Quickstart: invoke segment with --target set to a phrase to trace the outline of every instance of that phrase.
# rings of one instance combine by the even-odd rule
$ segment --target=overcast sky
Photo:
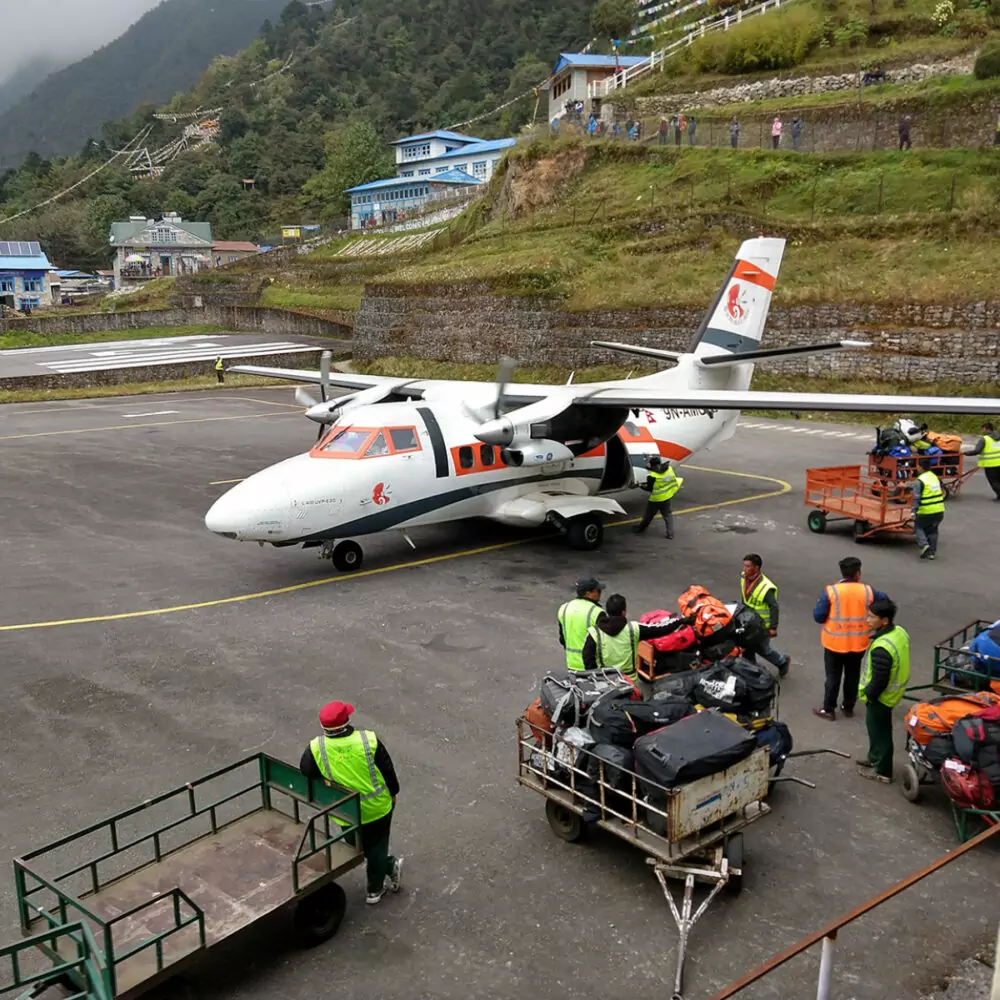
[[[26,0],[0,0],[0,82],[10,76],[13,71],[44,53],[56,57],[65,65],[84,57],[121,34],[161,0]]]

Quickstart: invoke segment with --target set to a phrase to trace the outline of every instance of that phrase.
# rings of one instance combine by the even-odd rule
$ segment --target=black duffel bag
[[[746,688],[746,697],[740,711],[759,713],[768,711],[773,705],[778,689],[778,684],[769,670],[762,666],[740,657],[733,657],[722,662],[722,665],[742,680]]]
[[[749,711],[750,698],[746,682],[721,662],[702,671],[691,695],[696,703],[707,708],[717,708],[724,712],[739,714]]]
[[[621,817],[631,818],[633,813],[632,803],[634,758],[631,750],[618,746],[607,744],[598,744],[592,748],[588,757],[587,768],[596,793],[593,797],[600,801],[600,788],[599,784],[602,762],[605,788],[604,793],[604,806]]]
[[[768,629],[760,615],[755,611],[744,604],[740,604],[735,608],[730,624],[730,635],[739,647],[743,649],[757,649],[768,637]]]
[[[629,701],[625,696],[601,699],[593,708],[590,715],[590,732],[597,743],[607,743],[630,749],[637,738],[655,730],[674,723],[694,713],[694,706],[689,700],[680,696],[673,696],[646,702]]]

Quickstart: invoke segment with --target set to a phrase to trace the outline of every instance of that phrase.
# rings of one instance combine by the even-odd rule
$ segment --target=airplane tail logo
[[[730,286],[726,303],[726,312],[733,325],[741,327],[747,316],[747,310],[748,294],[745,288],[735,282]]]

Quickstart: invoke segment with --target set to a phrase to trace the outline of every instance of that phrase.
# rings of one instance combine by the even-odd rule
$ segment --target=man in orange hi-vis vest
[[[841,581],[826,587],[814,610],[814,620],[823,626],[821,640],[824,651],[825,684],[823,706],[812,710],[815,716],[835,722],[838,697],[843,683],[843,698],[841,708],[845,717],[851,717],[856,703],[862,660],[871,639],[867,621],[869,607],[874,599],[886,599],[886,595],[861,582],[861,560],[855,557],[849,557],[840,561]]]

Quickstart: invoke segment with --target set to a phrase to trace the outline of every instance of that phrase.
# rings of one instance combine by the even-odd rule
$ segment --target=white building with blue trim
[[[351,228],[361,229],[404,221],[408,217],[424,211],[432,202],[459,199],[488,182],[501,159],[516,142],[513,138],[485,140],[446,130],[439,130],[394,141],[397,177],[352,187],[346,191],[351,197]]]
[[[39,243],[33,242],[0,242],[0,302],[18,310],[35,309],[53,304],[52,289],[52,267]]]
[[[552,74],[549,86],[549,120],[566,117],[578,105],[582,105],[584,115],[600,111],[599,101],[590,99],[588,86],[649,60],[648,56],[621,56],[581,53],[562,52]]]

